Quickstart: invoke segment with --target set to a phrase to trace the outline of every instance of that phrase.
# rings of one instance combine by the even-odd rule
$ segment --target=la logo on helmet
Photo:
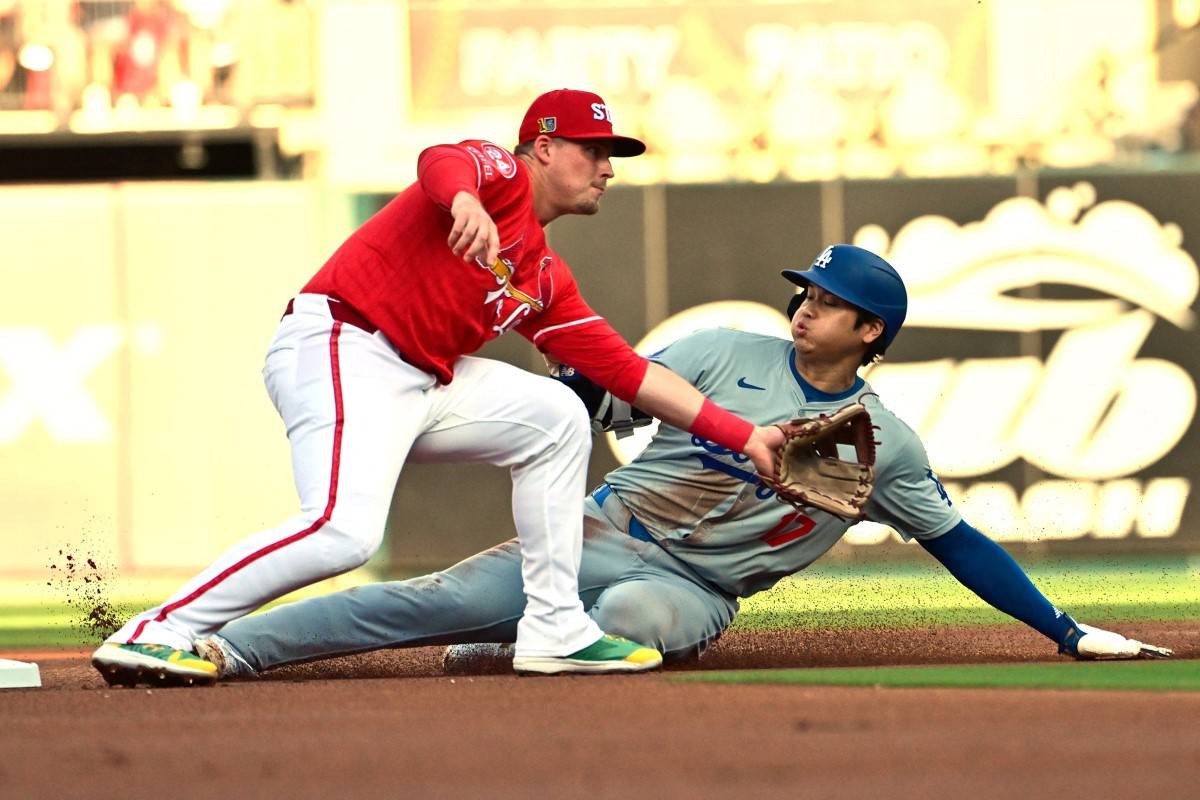
[[[832,252],[833,250],[832,246],[826,248],[814,262],[813,265],[814,268],[825,268],[832,262]]]

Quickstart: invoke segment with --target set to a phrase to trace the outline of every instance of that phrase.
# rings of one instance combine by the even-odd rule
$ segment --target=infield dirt
[[[638,794],[656,798],[783,797],[993,798],[1087,796],[1114,798],[1191,796],[1200,781],[1200,694],[966,689],[948,690],[702,685],[674,683],[670,672],[639,676],[519,678],[510,675],[442,676],[439,647],[356,655],[275,670],[259,681],[222,684],[210,689],[109,689],[88,664],[86,652],[0,653],[41,663],[44,688],[0,693],[0,794],[7,798],[372,797],[598,798]],[[674,669],[1015,662],[1055,659],[1051,645],[1018,625],[961,628],[735,633],[727,635],[701,663]],[[1175,649],[1180,658],[1200,658],[1200,621],[1124,624],[1122,632]]]

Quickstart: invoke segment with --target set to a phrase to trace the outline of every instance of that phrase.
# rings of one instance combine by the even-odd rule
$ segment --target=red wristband
[[[706,398],[699,412],[689,428],[690,432],[729,450],[734,453],[741,453],[753,432],[755,426],[751,423],[715,404]]]

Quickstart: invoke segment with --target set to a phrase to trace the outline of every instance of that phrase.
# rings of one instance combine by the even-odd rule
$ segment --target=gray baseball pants
[[[514,641],[526,600],[522,587],[520,549],[514,539],[471,557],[441,572],[402,581],[371,584],[286,605],[229,623],[219,633],[251,666],[260,671],[292,663],[385,648]],[[716,589],[655,543],[630,536],[631,515],[615,495],[600,491],[584,503],[584,534],[579,581],[582,604],[602,630],[657,648],[670,660],[698,655],[731,623],[738,609],[737,599]]]

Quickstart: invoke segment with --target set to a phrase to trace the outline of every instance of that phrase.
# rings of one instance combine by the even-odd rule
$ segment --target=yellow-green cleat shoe
[[[621,637],[606,634],[592,644],[569,655],[560,657],[540,656],[514,656],[513,667],[518,674],[550,674],[571,673],[594,674],[620,672],[624,673],[645,671],[657,668],[662,665],[662,655],[656,650]]]
[[[193,653],[158,644],[119,644],[110,642],[102,645],[93,653],[91,663],[109,685],[119,685],[134,687],[140,683],[152,686],[177,686],[210,685],[216,681],[218,674],[217,666]]]

